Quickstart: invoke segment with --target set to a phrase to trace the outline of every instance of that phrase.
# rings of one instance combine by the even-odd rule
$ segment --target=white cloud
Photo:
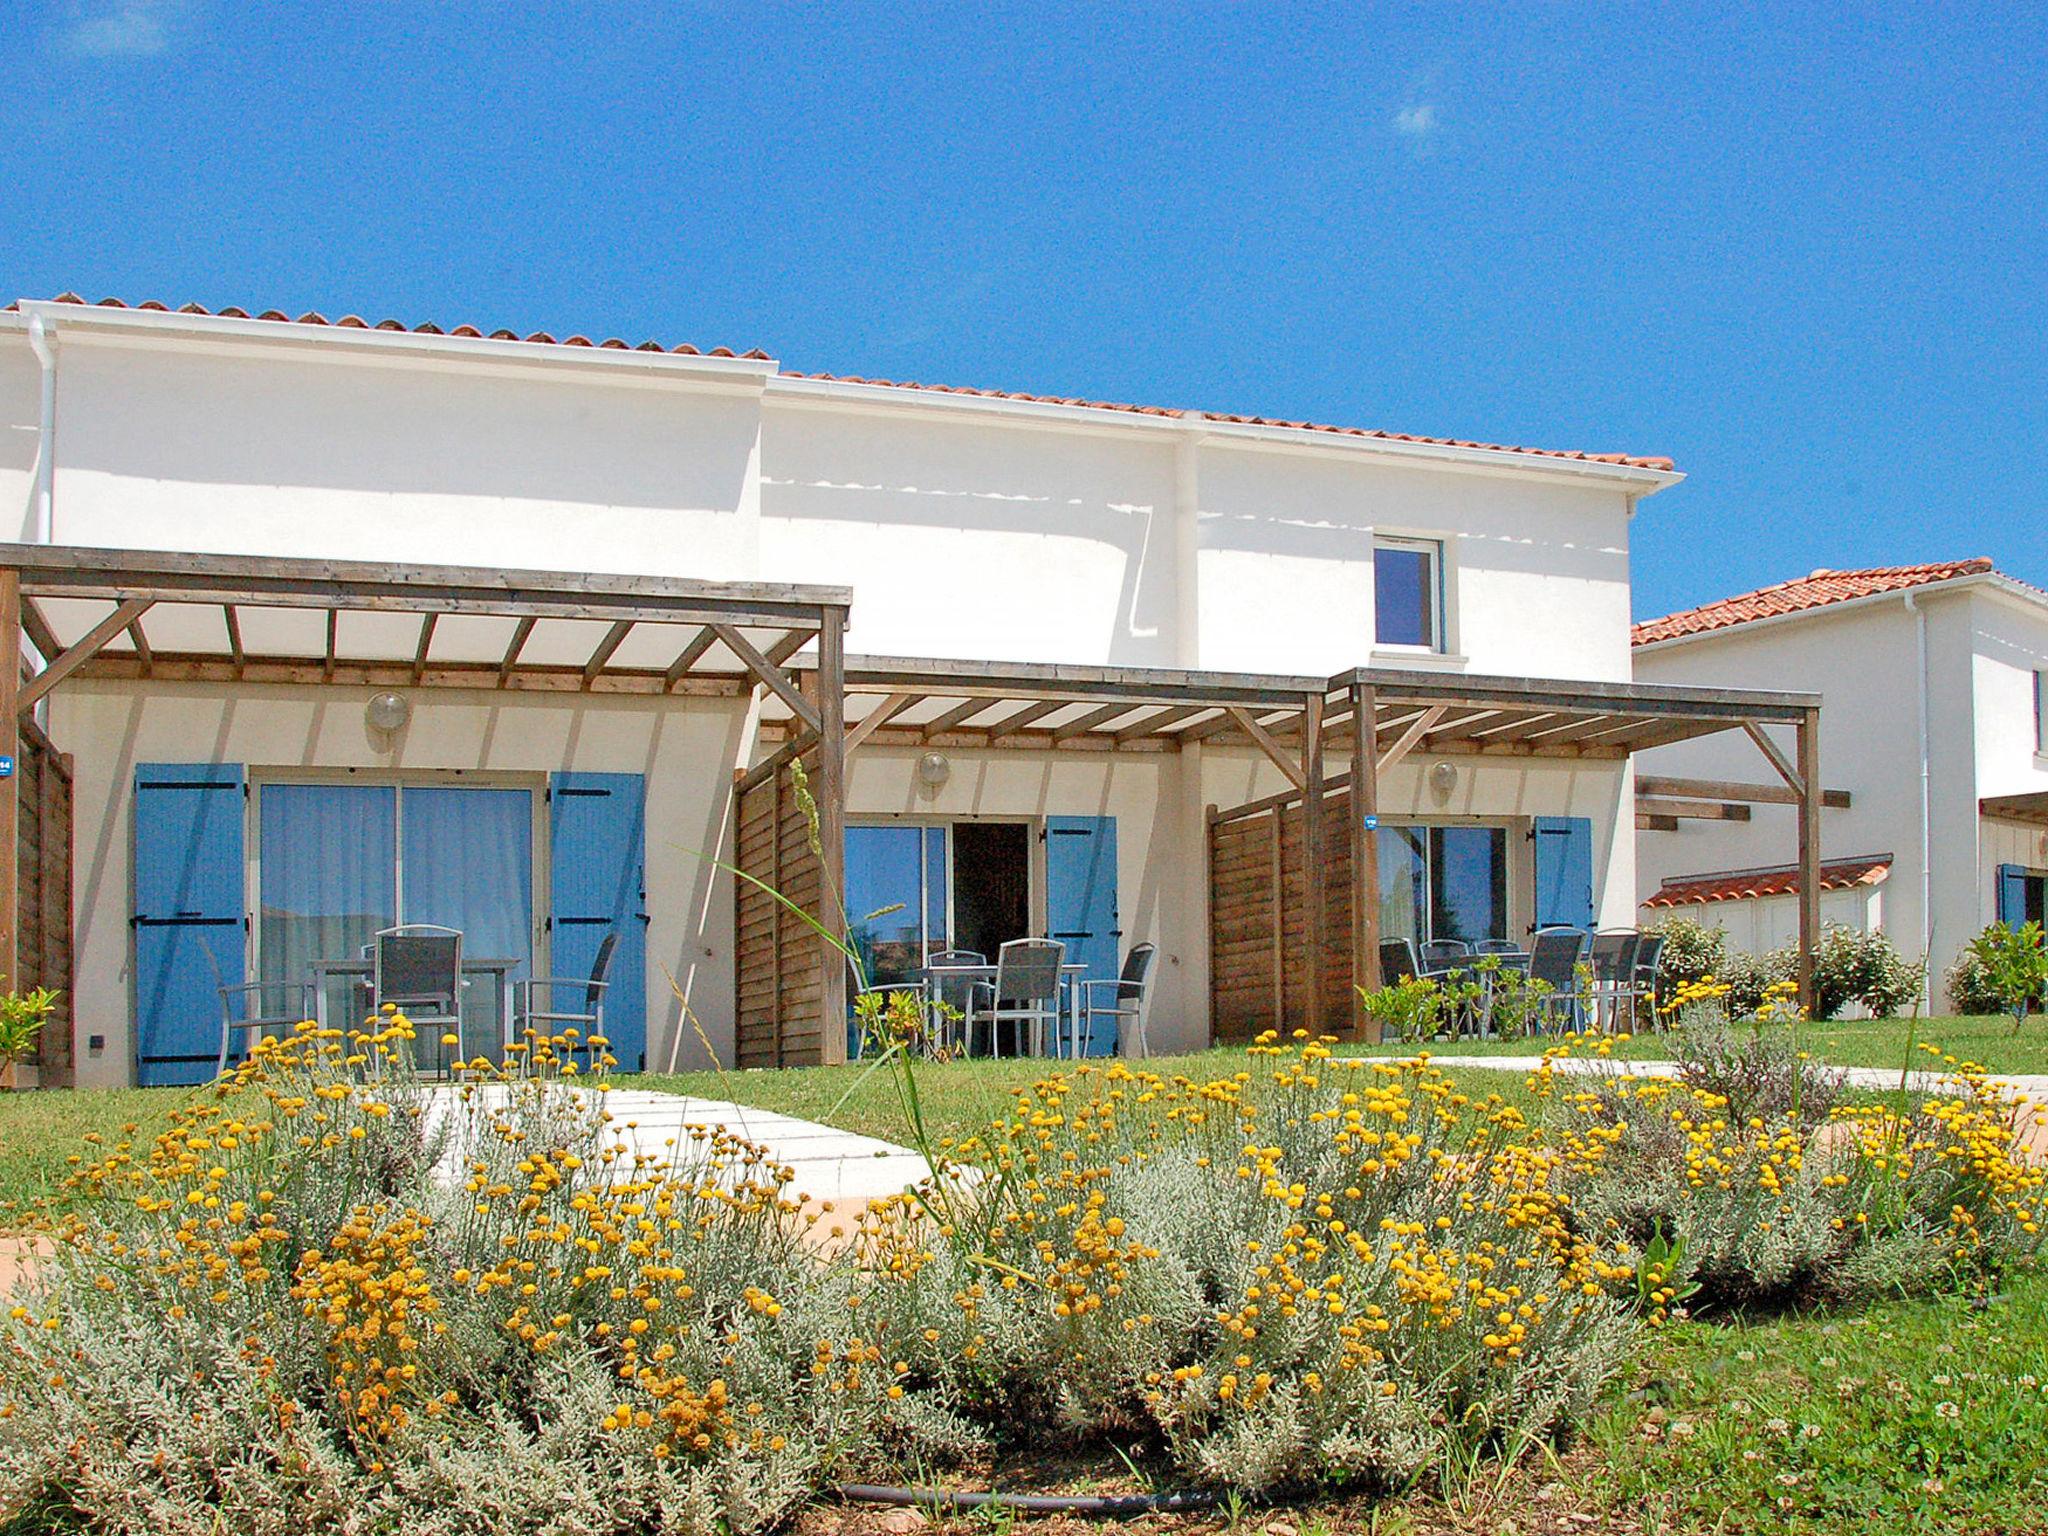
[[[164,53],[171,44],[173,13],[178,7],[175,0],[103,0],[77,9],[72,20],[59,35],[61,49],[73,56],[98,59],[126,59],[152,57]]]
[[[1405,107],[1397,113],[1393,121],[1394,130],[1404,137],[1416,140],[1427,139],[1435,134],[1439,127],[1438,109],[1432,103],[1420,103]]]

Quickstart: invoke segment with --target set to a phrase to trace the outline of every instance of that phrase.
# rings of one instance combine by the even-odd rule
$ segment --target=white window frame
[[[1451,625],[1448,570],[1448,541],[1442,537],[1388,531],[1375,533],[1373,543],[1375,591],[1374,626],[1372,649],[1376,652],[1412,656],[1441,656],[1449,654]],[[1425,643],[1385,641],[1380,638],[1377,602],[1377,555],[1382,548],[1426,554],[1430,565],[1432,593],[1430,635]]]
[[[2035,739],[2035,752],[2037,756],[2048,757],[2048,668],[2037,668],[2033,673]]]

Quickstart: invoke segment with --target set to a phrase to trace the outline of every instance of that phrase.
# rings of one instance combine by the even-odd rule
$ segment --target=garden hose
[[[1093,1496],[1032,1495],[995,1491],[973,1492],[863,1484],[834,1484],[831,1491],[846,1501],[926,1509],[954,1513],[993,1507],[1034,1515],[1067,1514],[1117,1518],[1162,1513],[1191,1512],[1213,1508],[1222,1495],[1207,1490],[1178,1490],[1164,1493]]]

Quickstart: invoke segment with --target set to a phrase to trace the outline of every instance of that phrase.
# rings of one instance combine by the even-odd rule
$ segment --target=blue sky
[[[1669,453],[1692,478],[1643,506],[1634,532],[1639,617],[1811,570],[1990,553],[2013,575],[2048,583],[2048,13],[2031,7],[1776,8],[1765,18],[1729,7],[1121,5],[907,6],[395,4],[277,7],[200,0],[36,5],[16,28],[0,126],[10,171],[0,205],[0,288],[495,325],[764,348],[790,367],[1239,411],[1548,446]]]

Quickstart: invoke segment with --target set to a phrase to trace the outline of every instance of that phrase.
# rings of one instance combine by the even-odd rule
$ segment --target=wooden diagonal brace
[[[807,728],[822,735],[821,717],[818,710],[800,691],[788,675],[773,663],[735,627],[721,624],[711,626],[719,638],[741,661],[756,678],[778,696]]]
[[[151,599],[127,599],[75,644],[53,658],[44,669],[22,686],[17,696],[17,713],[26,714],[57,685],[100,651],[115,636],[131,628],[152,605]]]
[[[1383,773],[1403,758],[1448,712],[1448,706],[1438,705],[1427,709],[1409,724],[1400,737],[1377,759],[1377,770]]]
[[[1798,770],[1784,752],[1764,731],[1761,726],[1751,721],[1744,721],[1743,728],[1795,795],[1804,796],[1804,781]]]
[[[1307,780],[1301,764],[1246,710],[1237,706],[1230,706],[1227,712],[1236,723],[1287,778],[1296,790],[1305,790]]]

